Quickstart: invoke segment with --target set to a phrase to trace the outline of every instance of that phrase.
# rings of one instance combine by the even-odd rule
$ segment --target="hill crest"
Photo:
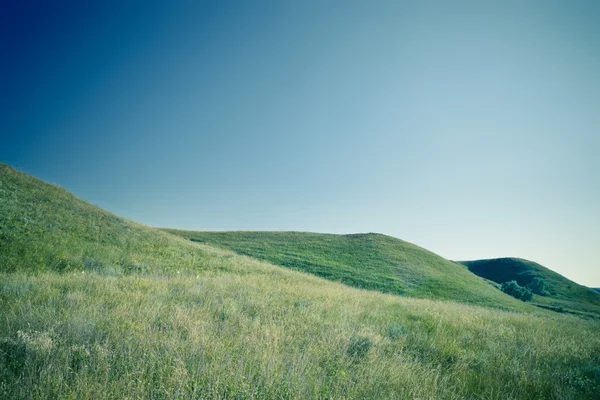
[[[514,280],[521,286],[527,286],[536,276],[545,280],[549,296],[535,296],[534,301],[544,306],[560,309],[573,309],[581,311],[599,312],[595,307],[600,307],[600,293],[574,282],[550,269],[532,261],[520,258],[508,257],[502,258],[467,261],[461,261],[470,271],[479,276],[499,284],[509,281]]]

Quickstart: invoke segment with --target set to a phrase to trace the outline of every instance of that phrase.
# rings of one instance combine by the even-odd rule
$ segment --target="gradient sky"
[[[5,0],[0,3],[0,160],[60,186],[101,207],[147,225],[203,230],[295,230],[339,233],[381,232],[415,243],[452,260],[514,256],[532,259],[580,283],[600,287],[600,21],[600,1],[576,1],[436,1],[272,1],[156,2],[110,1],[36,2]]]

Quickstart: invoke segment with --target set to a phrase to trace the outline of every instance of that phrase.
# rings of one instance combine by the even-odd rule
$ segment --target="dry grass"
[[[2,275],[0,289],[1,398],[427,398],[573,398],[594,398],[600,389],[600,340],[598,323],[550,313],[535,315],[506,312],[448,302],[404,298],[355,289],[262,264],[254,273],[210,272],[195,276],[135,276],[117,277],[83,274]]]

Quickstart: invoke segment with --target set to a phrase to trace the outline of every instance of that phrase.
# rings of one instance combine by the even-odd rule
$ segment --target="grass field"
[[[2,323],[0,327],[0,348],[2,352],[0,397],[13,399],[28,398],[361,398],[385,399],[400,398],[572,399],[595,398],[600,388],[600,343],[599,324],[550,312],[536,315],[502,311],[438,301],[405,298],[354,289],[290,271],[255,265],[252,273],[207,272],[197,276],[131,276],[115,277],[74,273],[45,273],[29,276],[18,274],[2,275],[0,287]]]
[[[385,274],[397,274],[402,295],[355,288],[316,276],[316,271],[298,271],[227,250],[183,238],[122,219],[74,197],[65,190],[45,183],[0,163],[0,399],[110,398],[359,399],[433,398],[438,399],[594,399],[600,391],[600,322],[539,309],[511,298],[462,267],[408,243],[380,235],[329,237],[332,250],[323,249],[316,255],[329,262],[339,253],[339,265],[351,265],[353,273],[366,282],[386,282]],[[475,289],[465,292],[443,287],[445,281],[468,275]],[[406,268],[419,261],[419,268],[385,269],[383,263],[404,258]],[[415,298],[406,295],[441,298],[455,296],[454,301]],[[362,275],[352,258],[368,265]],[[312,261],[316,250],[306,248],[305,257]],[[286,258],[290,249],[279,248]],[[427,290],[417,291],[422,281]],[[325,237],[316,235],[314,245]]]

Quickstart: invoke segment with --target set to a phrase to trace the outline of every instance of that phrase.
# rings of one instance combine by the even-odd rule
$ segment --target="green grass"
[[[299,398],[357,398],[396,399],[400,398],[571,399],[595,398],[600,388],[600,324],[554,313],[524,314],[440,301],[407,298],[354,289],[314,277],[265,265],[247,276],[232,272],[204,273],[197,276],[137,276],[112,277],[77,273],[8,274],[0,275],[0,398]]]
[[[62,188],[48,184],[0,163],[0,272],[42,272],[95,271],[117,275],[131,273],[157,273],[209,269],[229,268],[230,264],[227,260],[233,256],[206,246],[200,246],[161,231],[126,220],[83,201]]]
[[[472,272],[486,279],[499,283],[515,280],[521,287],[529,284],[534,277],[539,277],[545,280],[549,294],[548,296],[535,295],[533,303],[557,310],[575,311],[579,312],[600,314],[600,294],[589,288],[578,284],[555,272],[535,262],[517,258],[501,258],[495,259],[460,262]]]
[[[375,284],[387,281],[376,272],[391,260],[404,260],[413,267],[397,274],[403,296],[358,289],[226,250],[195,242],[125,220],[89,204],[62,190],[0,163],[0,399],[105,398],[258,398],[262,399],[357,398],[396,399],[400,398],[565,399],[595,398],[600,388],[600,322],[536,309],[501,293],[465,269],[407,243],[379,235],[343,237],[331,236],[331,255],[339,254],[340,266],[353,259],[380,260],[366,268]],[[453,283],[468,275],[476,287],[461,298],[454,288],[443,288],[445,278]],[[472,304],[406,297],[412,293],[423,296],[456,298]],[[505,311],[473,304],[486,304],[512,311]]]
[[[188,231],[168,229],[166,231],[197,242],[226,249],[280,266],[306,272],[351,286],[407,296],[437,299],[446,299],[474,304],[515,309],[525,309],[529,306],[503,293],[493,286],[468,271],[463,267],[415,245],[389,236],[378,234],[361,234],[341,235],[295,232],[254,232],[240,231],[224,232]]]

